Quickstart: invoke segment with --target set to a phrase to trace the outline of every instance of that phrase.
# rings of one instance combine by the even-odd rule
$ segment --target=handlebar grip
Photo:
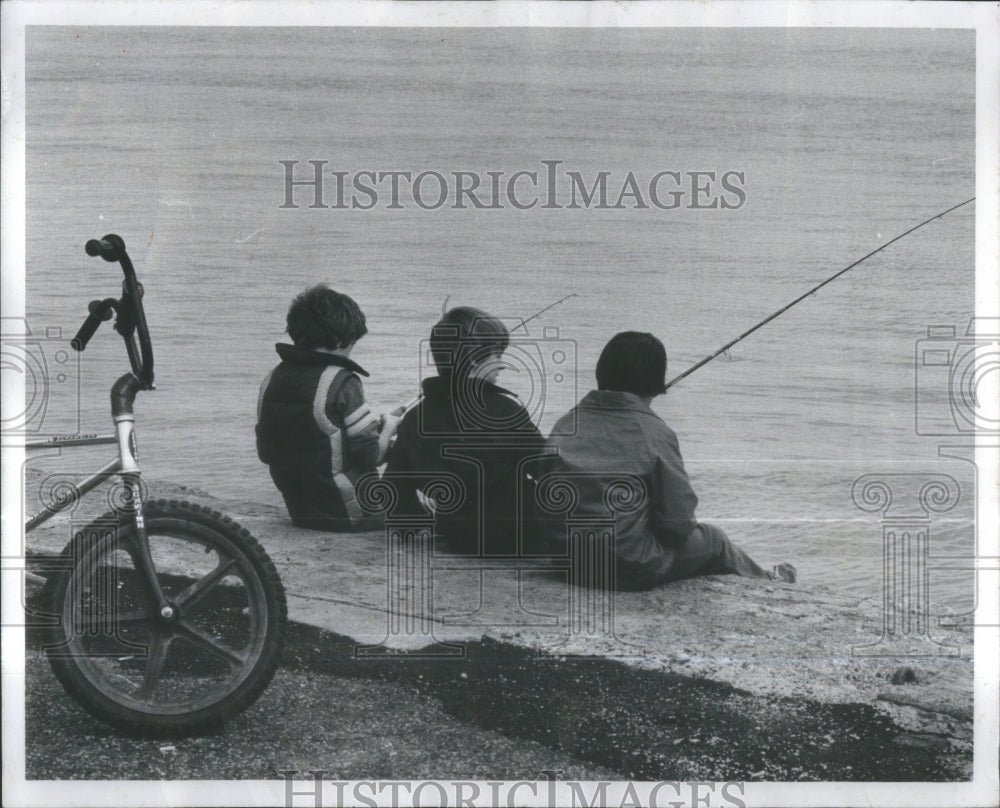
[[[74,338],[71,341],[71,347],[78,352],[82,352],[96,331],[102,321],[101,317],[92,312],[86,319]]]
[[[92,257],[101,256],[105,261],[112,262],[118,261],[119,256],[116,240],[120,241],[117,237],[111,236],[106,236],[102,239],[92,239],[88,241],[85,246],[85,250],[88,255]]]
[[[97,300],[91,301],[89,308],[90,313],[84,323],[70,343],[72,348],[79,352],[83,351],[101,323],[110,319],[116,303],[112,297],[103,301]]]

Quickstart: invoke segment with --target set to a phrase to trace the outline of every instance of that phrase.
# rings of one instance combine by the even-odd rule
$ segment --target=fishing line
[[[975,200],[975,196],[937,214],[925,220],[883,244],[877,248],[810,289],[786,305],[766,317],[720,348],[668,382],[664,387],[665,391],[679,381],[688,376],[732,347],[760,328],[834,280],[901,239],[926,225]]]

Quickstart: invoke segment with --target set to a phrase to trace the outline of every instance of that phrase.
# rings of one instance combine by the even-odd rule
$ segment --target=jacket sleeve
[[[377,464],[379,451],[378,442],[378,419],[371,411],[365,400],[362,385],[357,376],[351,374],[327,402],[327,414],[335,424],[338,418],[341,420],[346,441],[344,464],[344,468],[363,473],[375,470]]]
[[[396,505],[395,514],[401,516],[417,516],[424,517],[429,515],[417,496],[417,492],[422,484],[422,478],[418,472],[418,463],[414,463],[414,453],[418,451],[417,417],[415,411],[411,411],[403,419],[398,427],[396,441],[387,454],[387,463],[382,477],[393,486],[398,499]]]
[[[687,537],[697,526],[695,512],[698,501],[685,469],[676,437],[664,427],[651,442],[654,455],[654,467],[651,482],[649,519],[651,527],[656,535],[671,544]]]

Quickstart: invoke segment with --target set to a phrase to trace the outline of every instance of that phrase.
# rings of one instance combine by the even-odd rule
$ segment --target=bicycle
[[[102,322],[116,316],[114,328],[123,338],[131,367],[110,389],[114,435],[59,438],[26,442],[28,449],[116,444],[119,456],[25,522],[26,534],[110,479],[121,477],[112,510],[75,534],[60,556],[48,563],[41,597],[52,623],[43,628],[43,646],[54,674],[70,696],[95,717],[139,737],[173,737],[214,731],[253,703],[268,686],[278,667],[287,629],[286,594],[274,565],[257,539],[230,518],[198,504],[164,499],[145,500],[136,452],[133,405],[138,392],[153,389],[153,352],[142,301],[143,291],[120,236],[110,234],[86,244],[86,253],[120,265],[124,276],[121,299],[92,300],[87,318],[70,345],[82,352]]]

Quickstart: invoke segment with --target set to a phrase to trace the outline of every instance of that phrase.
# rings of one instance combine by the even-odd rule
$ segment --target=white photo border
[[[505,2],[493,3],[361,2],[323,3],[274,0],[253,3],[188,0],[181,2],[52,2],[11,1],[2,3],[4,79],[2,233],[2,315],[24,316],[25,214],[25,27],[36,25],[123,26],[154,25],[187,26],[304,26],[531,27],[589,26],[680,27],[787,27],[960,28],[976,29],[976,315],[995,317],[1000,308],[998,278],[1000,234],[1000,159],[1000,117],[1000,11],[997,3],[935,2],[719,2]],[[997,799],[998,705],[998,625],[1000,621],[1000,580],[997,519],[1000,484],[997,446],[977,449],[979,534],[987,545],[980,566],[975,638],[975,736],[974,777],[970,783],[747,783],[742,798],[747,805],[796,806],[849,805],[902,806],[985,805]],[[24,632],[6,618],[22,609],[15,586],[3,588],[3,792],[6,805],[284,805],[286,788],[282,781],[98,782],[94,781],[50,782],[24,780]],[[23,450],[3,447],[3,551],[21,539],[21,493],[8,471],[23,466]],[[5,406],[23,404],[24,390],[11,385],[3,390]],[[983,395],[995,405],[1000,399],[995,373]],[[624,784],[607,792],[612,801],[624,795]],[[521,798],[524,804],[546,804],[544,784],[538,801]],[[567,800],[570,794],[561,789],[556,799]]]

